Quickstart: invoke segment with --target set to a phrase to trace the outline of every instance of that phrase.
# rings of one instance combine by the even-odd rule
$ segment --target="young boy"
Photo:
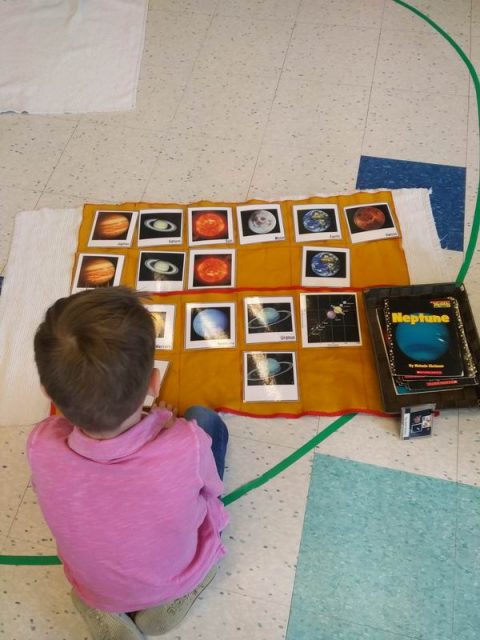
[[[84,618],[95,640],[139,640],[144,634],[159,635],[174,627],[185,615],[195,599],[214,577],[215,565],[226,552],[219,535],[229,520],[220,498],[223,488],[222,480],[228,436],[227,428],[216,412],[194,406],[180,419],[167,407],[156,408],[146,415],[141,410],[147,392],[157,398],[160,386],[159,371],[153,368],[155,332],[152,318],[134,291],[121,287],[85,291],[59,300],[49,309],[35,336],[35,357],[42,387],[64,415],[46,418],[33,429],[27,444],[27,454],[40,507],[54,537],[67,579],[72,583],[72,600]]]

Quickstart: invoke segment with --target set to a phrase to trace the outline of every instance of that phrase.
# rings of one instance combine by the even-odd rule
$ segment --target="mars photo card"
[[[127,247],[131,246],[136,221],[138,212],[134,211],[119,211],[97,210],[94,219],[88,243],[89,247]]]
[[[399,233],[395,225],[388,203],[377,203],[373,204],[361,205],[344,208],[352,243],[357,243],[375,240],[399,237]]]
[[[301,325],[302,331],[302,343],[304,347],[327,347],[350,346],[360,346],[362,342],[358,314],[356,293],[342,293],[336,294],[326,293],[300,294]]]
[[[244,301],[245,325],[245,342],[250,343],[275,342],[293,341],[296,339],[295,326],[294,306],[292,297],[246,297]]]
[[[285,234],[280,204],[258,204],[256,205],[246,205],[237,207],[238,228],[240,237],[240,244],[246,244],[285,240]]]
[[[72,293],[88,289],[103,287],[117,286],[120,285],[121,278],[124,261],[124,256],[120,255],[104,254],[106,255],[91,253],[93,254],[81,254],[78,256],[72,289]]]
[[[182,290],[183,288],[185,265],[185,252],[161,252],[141,251],[139,256],[137,278],[137,290],[152,292],[175,291]]]
[[[222,249],[202,250],[190,250],[189,263],[188,289],[204,289],[213,288],[234,287],[235,283],[235,250]]]
[[[350,284],[350,254],[349,249],[329,247],[303,247],[302,264],[302,286],[331,287],[348,287]]]
[[[175,305],[167,305],[159,304],[157,305],[146,305],[146,307],[151,314],[155,327],[155,334],[156,338],[155,343],[155,348],[158,349],[170,350],[173,348],[174,332]]]
[[[234,238],[233,233],[233,224],[232,211],[231,207],[197,207],[188,209],[188,224],[189,246],[212,244],[227,243],[232,243]]]
[[[138,246],[148,246],[177,245],[182,243],[183,229],[183,211],[180,209],[146,209],[139,212],[138,236]]]
[[[293,206],[293,218],[295,233],[296,242],[331,240],[341,239],[341,230],[337,205],[333,204],[317,205],[299,205]]]
[[[185,309],[186,334],[185,341],[185,349],[206,348],[227,348],[235,346],[236,334],[236,325],[235,327],[236,314],[235,303],[187,303]]]
[[[299,400],[299,394],[297,377],[296,356],[295,352],[286,352],[254,351],[244,353],[243,374],[244,402],[260,402],[264,401],[271,402],[294,401]]]

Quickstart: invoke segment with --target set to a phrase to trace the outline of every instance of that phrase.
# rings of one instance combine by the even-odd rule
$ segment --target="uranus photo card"
[[[154,368],[159,370],[160,376],[160,390],[163,385],[164,379],[167,373],[170,363],[169,361],[161,360],[154,360]],[[147,394],[143,404],[143,410],[149,410],[153,408],[153,404],[157,399],[153,395]]]
[[[151,314],[154,322],[156,339],[155,344],[155,348],[158,349],[168,350],[173,348],[174,332],[175,305],[160,305],[145,305]]]
[[[350,254],[348,249],[329,247],[303,247],[302,264],[302,286],[331,287],[348,287],[350,284]]]
[[[189,245],[194,246],[210,244],[229,243],[233,243],[233,228],[232,209],[229,207],[199,207],[188,209],[188,223]]]
[[[189,266],[188,289],[202,289],[230,287],[234,287],[235,283],[235,250],[220,249],[204,250],[190,250],[189,261]]]
[[[147,209],[139,211],[138,238],[138,246],[150,246],[177,245],[182,243],[183,231],[183,211],[180,209]]]
[[[296,337],[293,298],[289,297],[246,297],[244,301],[245,327],[245,342],[250,343],[277,342],[294,341]]]
[[[237,217],[240,240],[240,244],[258,243],[283,240],[285,236],[281,209],[279,204],[258,204],[256,205],[246,205],[237,207]]]
[[[295,231],[295,237],[297,242],[332,240],[341,239],[341,230],[337,204],[313,205],[309,205],[297,205],[293,206],[293,219]]]
[[[336,294],[326,293],[300,294],[301,325],[302,331],[302,343],[304,347],[323,347],[358,346],[362,345],[356,293],[342,293]]]
[[[294,401],[299,398],[295,352],[250,351],[244,353],[244,367],[243,371],[244,385],[244,402],[260,402],[264,401],[271,402]]]
[[[183,289],[185,265],[185,252],[161,252],[141,251],[139,255],[137,278],[137,290],[151,292],[174,291],[178,291]]]
[[[117,286],[120,284],[124,260],[124,255],[100,254],[79,254],[72,289],[72,293],[88,289],[103,287]]]
[[[376,203],[372,204],[360,205],[344,208],[346,218],[352,243],[356,243],[398,237],[399,233],[395,225],[388,203]]]
[[[131,246],[136,221],[138,212],[134,211],[119,211],[97,210],[94,219],[88,243],[89,247],[127,247]]]
[[[236,316],[235,307],[235,303],[187,303],[185,308],[186,330],[185,349],[212,348],[227,348],[235,346],[236,334],[236,327],[235,322]]]

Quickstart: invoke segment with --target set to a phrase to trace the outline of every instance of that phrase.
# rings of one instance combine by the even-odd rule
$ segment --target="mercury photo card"
[[[190,250],[189,263],[188,289],[205,289],[229,287],[233,287],[235,282],[235,250],[222,249],[202,250]]]
[[[303,247],[302,264],[302,286],[348,287],[350,284],[350,253],[348,249],[328,247]]]
[[[169,361],[159,360],[154,360],[154,368],[158,369],[160,374],[160,390],[163,385],[164,379],[168,370],[170,363]],[[144,410],[148,410],[152,409],[153,403],[155,402],[156,398],[149,394],[148,393],[145,399],[143,405]]]
[[[350,346],[360,346],[362,342],[358,314],[356,293],[341,293],[337,294],[325,293],[316,293],[314,294],[300,294],[301,323],[302,331],[302,343],[304,347],[327,347]]]
[[[232,211],[231,207],[199,207],[188,209],[188,222],[189,244],[191,246],[213,244],[233,243],[233,224]]]
[[[186,334],[185,345],[185,349],[212,348],[227,348],[235,346],[235,320],[236,318],[235,303],[187,303],[185,309]]]
[[[363,205],[344,208],[352,243],[356,243],[398,237],[399,234],[390,211],[388,203],[376,203],[374,204]]]
[[[245,341],[249,343],[294,341],[296,339],[295,328],[294,306],[292,297],[246,297],[244,301],[245,323]]]
[[[182,243],[183,231],[183,211],[180,209],[146,209],[140,211],[139,215],[138,234],[138,246],[150,246],[177,245]]]
[[[131,245],[136,221],[138,213],[135,211],[117,211],[97,210],[95,214],[94,220],[88,244],[91,247],[130,247]]]
[[[174,331],[175,305],[166,305],[161,304],[157,305],[145,305],[151,314],[154,322],[156,339],[155,344],[155,349],[160,349],[169,350],[173,349]]]
[[[137,290],[151,292],[178,291],[183,289],[184,274],[185,266],[185,252],[159,252],[141,251],[138,259]]]
[[[124,260],[124,255],[98,254],[79,254],[73,282],[72,293],[88,289],[103,287],[118,286],[120,283]]]
[[[298,390],[296,363],[296,352],[275,352],[255,351],[244,353],[244,402],[277,402],[298,400],[299,395]]]
[[[246,205],[237,207],[238,228],[240,237],[240,244],[246,244],[284,240],[285,236],[280,204],[258,204],[256,205]]]
[[[341,239],[341,230],[337,204],[313,205],[309,205],[297,205],[293,206],[293,218],[295,233],[296,242],[331,240]]]

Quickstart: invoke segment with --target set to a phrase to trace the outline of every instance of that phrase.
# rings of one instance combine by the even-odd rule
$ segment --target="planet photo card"
[[[189,245],[194,246],[210,244],[219,244],[232,243],[234,239],[232,211],[232,207],[197,207],[195,208],[188,208],[188,225]]]
[[[237,218],[240,243],[245,244],[284,240],[285,234],[280,204],[257,204],[255,205],[245,205],[237,207]]]
[[[227,348],[234,347],[236,342],[236,307],[235,303],[187,303],[185,308],[186,328],[185,349]]]
[[[362,344],[356,293],[342,293],[335,294],[329,293],[300,294],[302,342],[303,347],[325,347],[358,346]]]
[[[72,293],[94,288],[116,286],[120,285],[123,266],[125,257],[122,255],[86,253],[78,255],[76,268],[73,282]]]
[[[246,297],[244,301],[245,335],[245,342],[250,343],[283,342],[296,340],[294,308],[292,297]]]
[[[186,256],[185,252],[175,252],[171,251],[165,252],[140,251],[138,260],[137,283],[136,288],[140,291],[157,292],[178,291],[183,289]]]
[[[230,288],[235,286],[235,277],[236,255],[235,250],[223,249],[207,250],[195,249],[190,251],[189,260],[188,288],[193,289]]]
[[[293,205],[293,218],[296,242],[332,240],[341,239],[341,228],[339,218],[338,208],[336,204],[314,205]]]
[[[244,402],[272,402],[295,401],[299,399],[297,376],[296,356],[295,352],[287,352],[253,351],[244,353],[243,372]]]
[[[302,286],[346,287],[350,286],[350,254],[349,249],[329,247],[310,247],[304,246],[302,257]]]
[[[183,219],[184,215],[182,209],[147,209],[139,211],[138,237],[138,246],[150,246],[177,245],[182,243],[183,233]]]
[[[345,207],[344,210],[352,243],[357,243],[375,240],[385,239],[398,237],[399,233],[390,210],[388,203],[372,203],[358,206]]]
[[[160,389],[161,389],[167,372],[169,367],[170,363],[169,361],[161,360],[154,360],[154,368],[158,369],[160,374]],[[148,411],[151,410],[156,399],[153,395],[147,394],[143,403],[143,409]]]
[[[89,247],[131,247],[135,225],[137,218],[138,212],[134,211],[102,210],[96,210],[93,223],[88,243]]]
[[[146,307],[151,314],[155,327],[155,349],[169,350],[173,349],[174,333],[175,305],[166,305],[161,304],[157,305],[146,305]]]

